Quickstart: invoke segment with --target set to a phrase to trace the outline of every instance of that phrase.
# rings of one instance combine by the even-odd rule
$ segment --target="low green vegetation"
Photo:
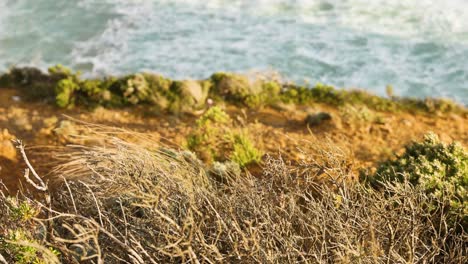
[[[383,116],[378,113],[377,111],[369,109],[366,105],[358,105],[354,106],[350,104],[346,104],[346,105],[339,107],[341,116],[344,121],[349,123],[360,122],[367,123],[367,122],[379,124],[385,124],[385,120]]]
[[[60,255],[60,252],[50,247],[49,248],[42,246],[40,241],[34,239],[32,235],[25,229],[18,229],[16,230],[8,230],[8,235],[3,245],[0,244],[9,255],[15,256],[14,260],[16,264],[40,264],[59,263],[56,256]]]
[[[102,105],[108,107],[118,107],[136,105],[145,105],[157,111],[167,111],[175,113],[196,111],[205,107],[207,99],[220,100],[252,108],[257,108],[274,105],[279,102],[308,105],[316,103],[323,103],[338,107],[346,105],[363,105],[372,110],[389,112],[402,111],[431,113],[466,112],[465,108],[451,101],[443,99],[422,99],[400,98],[392,94],[387,98],[376,96],[364,91],[354,90],[342,90],[319,83],[312,87],[305,85],[284,84],[271,80],[250,80],[247,76],[231,73],[216,73],[206,80],[194,81],[175,81],[156,74],[144,73],[138,73],[118,78],[112,77],[90,80],[81,78],[79,72],[73,73],[70,69],[58,65],[50,68],[46,74],[35,68],[15,68],[0,76],[0,87],[8,87],[21,88],[29,99],[54,101],[57,106],[64,108],[74,107],[75,105],[91,107]]]
[[[34,222],[34,218],[39,216],[40,208],[35,200],[21,200],[16,197],[3,197],[0,199],[0,212],[2,215],[0,218],[2,228],[0,232],[0,256],[6,255],[11,256],[10,260],[18,264],[38,264],[59,263],[58,258],[60,252],[50,246],[44,245],[39,237],[44,237],[46,229],[42,229]]]
[[[12,217],[17,220],[19,221],[23,221],[24,222],[30,220],[38,214],[38,209],[31,206],[31,204],[27,201],[19,201],[18,199],[12,198],[10,196],[10,198],[6,200],[9,209]]]
[[[406,181],[426,192],[431,199],[420,205],[426,207],[429,212],[433,212],[439,210],[447,210],[450,223],[461,223],[465,229],[468,227],[468,153],[461,145],[456,143],[446,144],[440,141],[435,134],[428,134],[422,142],[416,142],[407,146],[405,153],[395,159],[382,163],[378,168],[375,174],[368,179],[373,186],[378,187],[387,182],[402,182]],[[441,200],[445,203],[440,204]]]
[[[12,198],[0,191],[0,263],[3,257],[8,263],[165,263],[450,263],[466,263],[467,235],[463,217],[466,217],[467,151],[456,144],[443,144],[433,135],[408,146],[406,152],[394,160],[385,162],[371,178],[373,186],[361,183],[349,184],[345,181],[353,173],[348,170],[343,152],[331,146],[326,152],[327,163],[319,163],[315,160],[304,160],[297,164],[292,164],[278,157],[265,156],[260,177],[254,177],[238,166],[254,157],[253,144],[240,132],[235,136],[220,136],[224,126],[229,126],[233,120],[219,108],[213,106],[198,120],[194,137],[201,139],[191,147],[199,147],[213,138],[203,136],[196,129],[213,135],[217,147],[231,144],[229,158],[235,161],[214,162],[208,167],[190,152],[164,148],[155,148],[154,144],[146,144],[142,134],[134,135],[141,140],[133,144],[131,133],[88,127],[90,134],[99,144],[85,147],[73,145],[58,149],[61,163],[53,171],[66,177],[50,195],[50,204],[45,206],[37,199],[18,194],[22,198]],[[313,180],[330,173],[330,186]]]
[[[231,134],[230,142],[232,142],[233,146],[233,150],[230,159],[241,167],[244,167],[250,164],[255,163],[261,163],[262,152],[254,146],[253,142],[252,142],[247,133],[243,132],[239,133]]]
[[[195,128],[187,138],[187,148],[194,152],[204,161],[209,164],[215,161],[224,161],[231,160],[236,163],[241,167],[254,163],[259,163],[261,160],[262,152],[255,147],[246,130],[240,130],[233,128],[233,121],[228,114],[218,107],[213,107],[209,109],[197,120]]]
[[[381,163],[373,173],[361,173],[362,181],[350,184],[345,180],[355,177],[344,152],[322,149],[319,155],[310,152],[311,159],[288,161],[264,154],[261,147],[247,128],[215,103],[220,102],[256,109],[280,103],[310,105],[321,103],[337,107],[345,121],[385,123],[380,111],[404,111],[430,113],[466,112],[465,108],[449,101],[434,99],[420,100],[396,97],[389,86],[387,99],[360,91],[347,91],[321,84],[312,87],[286,84],[270,80],[254,81],[242,75],[231,73],[216,73],[206,80],[172,80],[156,74],[139,73],[117,78],[83,79],[79,73],[58,65],[49,69],[47,74],[33,68],[16,68],[0,76],[0,87],[20,88],[28,100],[45,100],[61,108],[86,107],[147,107],[157,112],[184,113],[202,113],[186,139],[185,150],[180,151],[159,145],[139,134],[137,140],[131,141],[132,133],[86,126],[90,145],[80,146],[73,144],[58,148],[59,164],[49,175],[58,179],[56,188],[48,194],[53,199],[45,206],[39,190],[34,196],[27,193],[12,195],[0,185],[0,263],[65,263],[232,263],[467,263],[468,191],[468,152],[458,143],[442,143],[434,134],[427,135],[424,140],[407,145],[404,153]],[[307,124],[314,126],[333,118],[325,111],[307,116]],[[69,121],[62,121],[56,131],[63,130]]]

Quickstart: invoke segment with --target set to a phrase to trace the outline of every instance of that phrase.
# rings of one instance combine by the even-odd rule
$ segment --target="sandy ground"
[[[404,145],[413,140],[419,140],[427,132],[434,131],[444,142],[459,141],[466,147],[468,143],[467,117],[454,114],[438,115],[398,113],[378,113],[358,107],[335,108],[324,105],[315,105],[307,107],[288,106],[277,109],[266,108],[261,110],[243,109],[232,106],[226,106],[226,110],[239,126],[245,127],[254,138],[256,143],[268,154],[281,156],[292,163],[317,155],[318,146],[323,146],[325,142],[338,146],[347,156],[350,168],[357,173],[358,169],[373,167],[380,161],[402,151]],[[70,144],[66,134],[73,134],[76,120],[122,128],[134,131],[147,133],[157,141],[175,148],[182,148],[185,138],[195,126],[196,116],[185,115],[181,116],[158,114],[148,115],[145,110],[139,107],[115,110],[100,108],[91,111],[80,109],[62,110],[48,104],[24,102],[15,89],[0,89],[0,179],[11,191],[20,188],[25,165],[15,148],[12,140],[20,139],[27,145],[27,152],[33,166],[37,167],[38,173],[45,176],[53,165],[54,147]],[[316,126],[308,126],[304,121],[308,113],[328,112],[333,118]],[[253,174],[261,174],[261,169],[257,169]]]

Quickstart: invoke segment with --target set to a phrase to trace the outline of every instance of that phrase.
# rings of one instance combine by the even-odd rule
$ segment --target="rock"
[[[39,69],[32,67],[25,67],[21,68],[13,68],[10,72],[10,82],[11,80],[14,84],[25,85],[30,84],[36,81],[45,81],[50,78],[49,77],[41,72]]]
[[[123,95],[129,103],[134,104],[136,104],[140,102],[147,101],[150,99],[148,98],[150,94],[149,85],[145,78],[142,74],[135,74],[127,80],[126,84],[123,88]]]
[[[382,125],[380,126],[380,130],[388,134],[390,134],[394,131],[393,130],[391,126],[387,124],[388,125]]]
[[[105,102],[111,101],[112,97],[112,95],[110,91],[106,90],[102,92],[101,96],[102,100],[107,101]]]
[[[157,74],[145,73],[143,75],[147,81],[150,88],[153,92],[165,92],[169,91],[171,86],[172,86],[173,81],[162,76]]]
[[[20,116],[20,117],[14,119],[13,122],[16,127],[20,130],[27,131],[31,131],[32,129],[32,125],[28,118],[29,117],[24,116]]]
[[[212,76],[216,84],[215,90],[219,95],[224,96],[228,98],[236,100],[241,99],[252,93],[251,86],[249,79],[246,77],[241,75],[231,74],[219,73]]]
[[[68,120],[64,120],[59,123],[58,127],[53,130],[54,133],[56,134],[60,141],[66,142],[70,142],[71,140],[71,136],[75,135],[79,134],[78,133],[73,123],[74,122],[72,122]]]
[[[410,127],[413,125],[413,122],[407,119],[403,119],[402,121],[401,119],[401,123],[405,126]]]
[[[32,130],[32,126],[30,118],[31,115],[26,112],[25,109],[20,108],[16,107],[11,107],[7,109],[7,116],[9,120],[9,122],[15,126],[19,130],[24,131],[28,131]]]
[[[190,97],[194,99],[196,104],[200,104],[204,102],[206,98],[207,94],[206,96],[203,92],[202,86],[196,81],[188,80],[187,81],[183,81],[180,85],[179,90],[182,97]]]
[[[55,116],[51,116],[53,117],[46,118],[42,121],[43,125],[39,132],[40,133],[44,135],[51,135],[58,121],[58,118]]]
[[[43,126],[49,128],[51,128],[55,127],[56,123],[58,122],[58,118],[56,116],[52,116],[48,118],[45,118],[43,121]]]
[[[207,91],[205,92],[201,84],[196,81],[187,80],[185,81],[179,81],[175,82],[172,88],[172,92],[177,96],[172,99],[168,108],[170,112],[179,113],[185,113],[192,114],[204,106],[208,93]]]
[[[14,146],[12,141],[7,140],[3,140],[1,141],[0,142],[0,156],[1,156],[8,159],[12,161],[16,161],[17,159],[17,154],[15,146]]]
[[[312,126],[317,126],[324,122],[333,120],[332,119],[332,116],[328,113],[324,112],[320,112],[316,114],[308,114],[305,120],[306,124]]]
[[[15,137],[10,134],[9,133],[7,129],[4,129],[0,134],[0,157],[3,157],[12,161],[17,161],[17,152],[15,147],[12,141]]]

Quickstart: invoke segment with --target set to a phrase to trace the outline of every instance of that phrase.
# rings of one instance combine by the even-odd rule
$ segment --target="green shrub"
[[[204,161],[209,164],[215,161],[219,161],[223,162],[229,160],[237,163],[241,168],[251,163],[260,162],[262,156],[261,151],[257,149],[247,135],[246,131],[239,131],[233,128],[233,124],[231,119],[228,114],[218,107],[213,107],[208,110],[196,121],[196,127],[192,133],[187,137],[187,148],[194,152]]]
[[[32,263],[36,264],[43,263],[40,259],[38,255],[37,249],[31,246],[25,246],[15,244],[21,242],[26,242],[31,243],[27,233],[20,229],[18,230],[10,230],[6,239],[10,242],[6,242],[5,247],[12,253],[10,254],[15,256],[15,263],[20,264],[27,264]]]
[[[8,73],[1,75],[0,80],[0,86],[4,87],[13,88],[19,88],[24,92],[23,96],[26,100],[30,100],[53,101],[55,95],[54,92],[54,87],[57,82],[62,79],[67,77],[61,76],[44,74],[38,69],[30,67],[24,67],[22,68],[14,68],[10,69]]]
[[[61,255],[59,251],[51,247],[44,247],[40,241],[34,239],[30,233],[24,229],[16,229],[14,230],[8,230],[8,234],[5,240],[0,239],[0,245],[7,251],[8,255],[13,256],[15,263],[20,264],[38,264],[57,263],[59,262],[57,256]]]
[[[282,101],[286,103],[303,104],[307,104],[311,102],[313,98],[309,88],[301,86],[288,86],[286,90],[281,93],[280,97]]]
[[[43,213],[39,205],[36,200],[25,199],[21,199],[17,197],[7,196],[0,191],[0,257],[6,257],[7,263],[12,263],[27,264],[32,263],[36,264],[55,263],[59,263],[57,256],[61,253],[51,247],[47,247],[44,242],[45,235],[45,227],[37,224],[35,221]]]
[[[59,80],[56,84],[54,89],[55,93],[55,97],[57,106],[64,108],[68,107],[72,107],[75,105],[77,92],[81,90],[80,72],[72,73],[72,70],[65,67],[59,64],[48,69],[50,76],[56,76]]]
[[[73,74],[72,70],[60,64],[58,64],[54,66],[48,68],[48,73],[51,75],[60,75],[66,77],[64,78],[71,76],[76,75],[74,76],[78,77],[80,76],[80,72]]]
[[[92,80],[86,79],[84,80],[80,79],[80,72],[73,73],[71,70],[60,65],[49,68],[49,73],[53,76],[60,76],[65,78],[59,80],[55,86],[55,99],[56,105],[63,108],[72,107],[76,105],[87,106],[95,106],[99,105],[114,106],[118,106],[122,105],[123,97],[122,99],[121,93],[115,93],[111,92],[111,87],[114,86],[119,87],[124,85],[120,84],[118,79],[111,77],[105,78],[101,80],[97,79]]]
[[[9,209],[10,209],[12,217],[16,220],[27,221],[31,219],[36,216],[37,216],[38,212],[38,210],[31,205],[32,204],[27,201],[19,201],[18,199],[11,197],[10,197],[5,200],[7,203]]]
[[[341,105],[343,102],[343,94],[339,92],[341,91],[335,89],[334,87],[326,85],[319,83],[317,83],[315,87],[311,88],[310,91],[312,97],[315,102],[327,103],[333,105]]]
[[[402,182],[407,180],[415,186],[418,186],[424,190],[431,196],[440,200],[445,197],[449,202],[444,205],[430,203],[426,205],[431,212],[443,209],[448,208],[452,223],[461,218],[462,223],[465,228],[468,227],[468,154],[460,144],[454,143],[448,145],[441,142],[435,134],[429,133],[422,142],[416,142],[407,146],[404,154],[393,160],[385,162],[379,166],[376,172],[370,179],[371,184],[378,187],[381,183],[391,181]]]
[[[281,100],[286,103],[305,104],[310,104],[315,102],[320,103],[325,103],[333,105],[341,105],[343,102],[343,96],[340,91],[331,86],[324,85],[318,82],[314,87],[303,86],[293,85],[288,86],[280,95]]]
[[[212,107],[205,112],[196,122],[198,127],[203,127],[208,125],[211,123],[216,123],[227,124],[230,120],[230,118],[228,114],[220,108],[216,106]]]
[[[390,98],[386,98],[374,95],[365,91],[357,90],[342,90],[319,83],[312,87],[291,85],[281,93],[280,97],[283,102],[288,103],[302,104],[323,103],[335,106],[342,106],[347,104],[354,105],[364,105],[373,110],[389,112],[406,111],[419,111],[428,113],[443,112],[441,113],[454,112],[464,112],[463,108],[449,100],[443,99],[425,99],[425,100],[409,98],[401,98],[394,96]]]
[[[260,88],[260,92],[249,94],[245,99],[245,105],[251,108],[257,108],[262,107],[268,105],[272,105],[280,100],[279,95],[281,91],[281,85],[276,82],[271,81],[267,82],[263,82],[259,84]]]
[[[148,73],[144,73],[143,75],[147,82],[150,89],[153,91],[160,93],[160,92],[169,91],[170,88],[173,82],[173,81],[160,75],[152,74]]]
[[[225,137],[229,130],[229,125],[231,124],[231,120],[228,114],[218,107],[212,107],[205,112],[196,122],[196,127],[192,133],[187,138],[187,147],[194,152],[204,161],[208,163],[211,163],[216,160],[224,160],[223,154],[226,152],[224,148],[225,146]]]
[[[55,86],[56,102],[57,106],[64,108],[72,106],[74,106],[75,100],[75,92],[79,90],[80,88],[79,84],[75,83],[77,82],[71,78],[67,78],[62,80],[58,82],[56,88]]]
[[[260,163],[262,155],[261,151],[255,147],[253,143],[248,136],[244,133],[240,133],[238,134],[233,134],[231,140],[233,143],[233,151],[231,155],[231,160],[237,163],[241,168],[253,163]]]
[[[147,73],[139,73],[119,78],[108,78],[93,80],[82,80],[80,72],[75,72],[59,64],[48,69],[48,74],[42,72],[38,69],[29,67],[19,68],[13,68],[7,73],[0,75],[0,87],[22,88],[26,99],[46,101],[54,101],[60,107],[71,107],[75,105],[93,106],[101,105],[114,107],[139,104],[148,104],[159,111],[168,110],[175,113],[196,110],[204,106],[207,96],[210,95],[212,99],[223,100],[253,108],[258,108],[268,105],[273,105],[279,101],[286,103],[303,104],[323,103],[334,106],[353,105],[364,105],[372,110],[378,111],[395,112],[399,111],[429,113],[467,113],[466,108],[448,99],[426,99],[404,98],[393,95],[389,86],[387,92],[391,95],[389,99],[374,95],[365,91],[337,89],[331,86],[318,83],[313,87],[306,85],[281,84],[275,81],[251,82],[248,77],[240,74],[219,72],[214,74],[206,80],[192,81],[189,88],[189,82],[172,80],[159,75]],[[199,83],[201,90],[195,87],[194,82]]]
[[[149,85],[145,78],[142,74],[136,74],[126,77],[125,82],[121,87],[121,91],[126,102],[134,105],[143,102],[148,102],[150,93]]]

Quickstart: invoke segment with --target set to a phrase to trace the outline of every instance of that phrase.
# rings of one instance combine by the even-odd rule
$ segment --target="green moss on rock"
[[[279,83],[271,81],[266,82],[260,82],[256,85],[259,87],[257,92],[249,94],[245,99],[245,104],[249,107],[254,108],[258,108],[266,106],[271,106],[275,104],[280,101],[280,95],[282,87]]]
[[[124,84],[120,87],[124,100],[129,103],[135,105],[141,103],[150,101],[150,90],[149,85],[145,78],[142,74],[135,74],[129,76],[125,79]]]
[[[251,86],[250,82],[246,76],[230,73],[214,73],[211,78],[214,84],[212,91],[213,95],[219,96],[229,101],[236,102],[243,102],[246,97],[251,94]]]
[[[35,68],[15,68],[0,76],[0,87],[17,87],[24,91],[25,99],[53,101],[60,107],[70,107],[74,104],[88,106],[101,105],[109,107],[117,107],[129,105],[146,104],[161,111],[180,112],[190,112],[203,108],[208,96],[216,100],[224,100],[235,104],[239,104],[252,108],[258,108],[266,106],[274,106],[280,103],[306,105],[321,103],[340,107],[346,105],[364,105],[373,111],[388,112],[402,111],[434,114],[445,113],[456,113],[467,114],[466,108],[446,99],[425,99],[401,98],[393,95],[389,98],[378,97],[365,91],[353,90],[343,90],[319,83],[313,87],[278,83],[274,81],[262,81],[252,82],[245,76],[240,74],[219,72],[214,74],[207,80],[193,81],[175,81],[157,74],[143,73],[134,74],[119,78],[108,78],[92,80],[81,80],[79,72],[75,72],[61,65],[56,65],[48,69],[48,75]]]

